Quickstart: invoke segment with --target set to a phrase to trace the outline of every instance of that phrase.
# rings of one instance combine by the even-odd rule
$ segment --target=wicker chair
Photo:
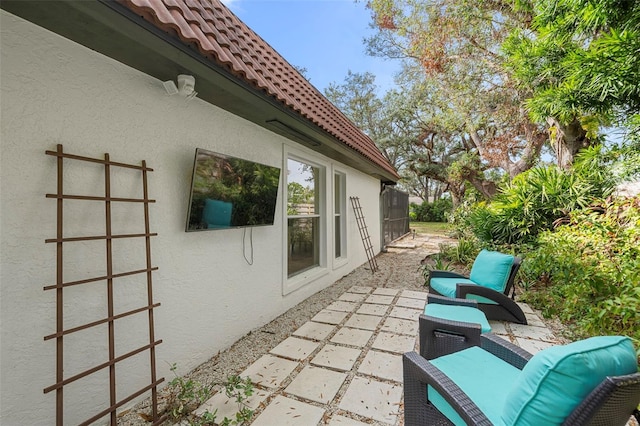
[[[442,271],[438,270],[430,271],[428,279],[430,293],[454,298],[473,299],[478,300],[478,308],[483,311],[489,320],[507,321],[526,325],[527,321],[525,315],[520,307],[514,300],[515,296],[515,278],[521,263],[521,258],[483,250],[476,259],[472,268],[470,277],[448,271]],[[496,260],[500,261],[502,257],[510,259],[507,269],[496,267],[497,272],[494,277],[503,284],[500,290],[487,286],[482,282],[474,279],[474,272],[481,268],[489,272],[492,267],[490,262]],[[476,277],[482,275],[476,273]]]
[[[403,355],[404,383],[404,421],[406,426],[467,424],[488,426],[497,424],[531,424],[519,418],[511,423],[494,412],[490,417],[477,404],[451,377],[436,366],[438,360],[428,361],[413,351]],[[542,424],[624,426],[632,415],[638,417],[637,405],[640,401],[640,376],[635,365],[636,372],[628,372],[618,376],[606,377],[598,386],[582,388],[586,396],[577,406],[571,405],[563,408],[570,413],[560,421],[551,421],[559,410],[543,405],[534,415],[547,416],[543,411],[547,409],[551,411],[549,418],[532,424]],[[502,363],[508,364],[520,372],[532,359],[532,355],[518,347],[494,335],[489,333],[481,335],[481,348]],[[517,397],[522,393],[519,388],[509,389],[522,383],[516,379],[507,388],[496,388],[498,384],[493,380],[484,384],[482,391],[490,394],[487,398],[504,399],[513,394]],[[469,375],[481,375],[484,369],[477,367],[458,374]],[[443,400],[448,405],[443,411],[451,410],[446,416],[435,405],[441,406]],[[632,363],[637,362],[629,341],[629,349]],[[564,398],[563,391],[553,393],[556,400]],[[480,349],[474,348],[448,356],[459,356],[465,352]],[[626,356],[626,364],[629,371],[629,355]],[[436,403],[436,397],[441,400]]]
[[[421,356],[429,360],[474,346],[480,346],[480,334],[486,332],[490,332],[491,328],[484,313],[478,309],[478,304],[476,300],[451,298],[430,294],[428,294],[424,312],[419,318],[419,348]],[[443,315],[438,312],[447,311],[449,307],[454,307]],[[442,308],[435,312],[429,308]]]

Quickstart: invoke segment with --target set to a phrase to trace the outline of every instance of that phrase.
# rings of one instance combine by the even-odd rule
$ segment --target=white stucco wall
[[[0,213],[0,425],[50,425],[55,412],[55,393],[43,394],[43,388],[55,384],[55,340],[43,341],[44,336],[55,332],[55,291],[43,291],[43,286],[55,284],[55,244],[45,244],[45,239],[56,237],[56,201],[44,195],[56,192],[56,159],[44,153],[63,143],[65,152],[97,158],[108,152],[113,161],[138,164],[144,159],[154,171],[149,174],[149,196],[158,201],[151,205],[151,231],[160,234],[152,240],[152,259],[159,270],[153,274],[154,300],[163,304],[155,311],[156,337],[164,341],[157,349],[159,375],[170,379],[169,364],[176,362],[181,374],[192,369],[255,328],[261,326],[314,293],[321,290],[366,261],[353,213],[348,207],[348,261],[334,268],[330,243],[327,247],[327,267],[306,284],[283,296],[286,281],[283,277],[284,206],[282,180],[275,225],[253,229],[254,263],[248,266],[242,255],[242,229],[191,233],[184,232],[194,151],[198,147],[285,168],[287,152],[293,152],[325,166],[329,183],[334,167],[347,174],[347,194],[360,196],[375,249],[379,248],[379,181],[351,168],[315,154],[279,136],[195,98],[189,102],[165,94],[161,82],[1,10],[0,100],[1,104]],[[106,325],[65,337],[65,377],[106,361]],[[106,316],[105,282],[65,289],[66,328]],[[74,424],[108,405],[108,395],[103,386],[91,387],[107,377],[106,371],[97,378],[66,387],[66,421]],[[105,266],[104,242],[65,244],[65,280],[80,279]],[[92,234],[102,234],[103,203],[65,202],[65,228]],[[65,171],[66,192],[100,194],[103,190],[103,168],[69,164]],[[116,324],[117,355],[148,343],[145,314]],[[143,276],[116,282],[117,313],[146,305]],[[148,383],[147,354],[123,363],[126,374],[119,374],[119,399]],[[144,268],[143,243],[124,241],[113,242],[119,246],[114,262],[119,270]],[[141,206],[114,208],[114,232],[142,232]],[[121,197],[141,197],[139,181],[131,172],[116,172],[113,190]],[[330,195],[327,213],[332,209]]]

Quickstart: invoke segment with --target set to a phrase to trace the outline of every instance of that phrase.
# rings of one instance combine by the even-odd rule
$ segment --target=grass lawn
[[[411,230],[416,230],[416,233],[422,234],[426,234],[447,235],[450,229],[449,224],[445,222],[410,222],[409,226]]]

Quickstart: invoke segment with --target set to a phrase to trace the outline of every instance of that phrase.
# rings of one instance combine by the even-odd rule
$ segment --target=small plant
[[[176,375],[177,366],[175,363],[170,366],[170,369],[176,377],[169,383],[169,393],[167,409],[169,415],[172,419],[176,420],[188,417],[192,411],[199,407],[203,403],[212,396],[212,386],[203,384],[188,378]]]
[[[227,397],[235,399],[238,407],[238,410],[235,415],[236,419],[228,419],[226,416],[220,424],[221,426],[240,425],[250,420],[253,415],[253,410],[249,409],[246,403],[248,398],[253,394],[253,384],[250,378],[246,378],[244,379],[237,375],[233,375],[228,377],[228,381],[225,387],[225,393]]]
[[[447,271],[452,271],[454,270],[453,266],[451,262],[446,262],[442,254],[438,253],[431,255],[427,256],[422,262],[418,270],[424,278],[424,285],[427,286],[429,279],[430,271],[436,270]]]
[[[238,410],[233,419],[225,418],[217,423],[217,410],[212,413],[208,411],[196,416],[193,412],[212,396],[214,385],[201,383],[190,378],[178,376],[176,372],[177,368],[175,362],[170,369],[176,377],[168,385],[169,393],[166,410],[172,420],[177,423],[185,421],[191,426],[201,426],[218,425],[223,426],[240,425],[250,420],[254,413],[247,405],[247,400],[253,393],[253,384],[250,378],[242,378],[236,375],[229,376],[224,386],[225,395],[237,402]]]

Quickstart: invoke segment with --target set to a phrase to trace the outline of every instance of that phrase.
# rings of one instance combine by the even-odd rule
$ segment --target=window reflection
[[[287,204],[288,227],[287,246],[288,253],[287,268],[288,276],[291,277],[312,268],[319,266],[320,260],[320,221],[319,196],[320,186],[319,182],[320,168],[292,159],[288,159],[287,189],[288,193]]]

